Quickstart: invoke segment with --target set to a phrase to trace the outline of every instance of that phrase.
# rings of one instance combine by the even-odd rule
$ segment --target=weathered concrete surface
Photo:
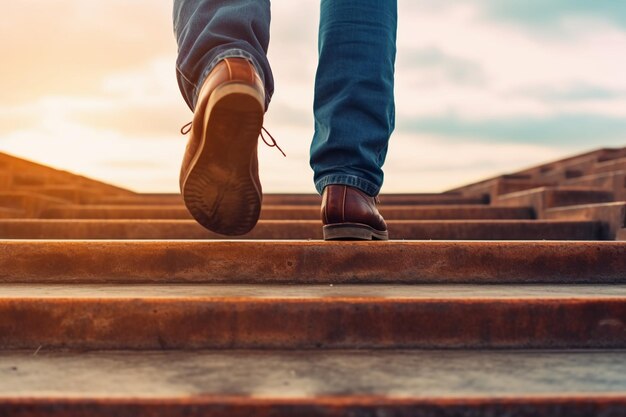
[[[582,189],[577,187],[543,187],[540,188],[508,194],[497,197],[493,204],[502,207],[510,207],[527,206],[532,207],[537,218],[543,219],[545,215],[545,210],[556,207],[570,206],[584,204],[614,202],[614,196],[612,192],[586,188]]]
[[[471,195],[472,191],[491,181],[508,177],[522,179],[531,179],[537,181],[545,181],[546,175],[558,170],[572,169],[581,170],[586,173],[597,163],[617,159],[626,156],[626,148],[604,148],[566,158],[561,160],[551,162],[537,166],[511,174],[481,181],[480,182],[463,186],[450,190],[450,192],[459,192],[465,195]]]
[[[564,184],[570,186],[579,186],[591,188],[598,190],[605,190],[613,193],[615,201],[626,201],[626,171],[614,171],[610,172],[605,172],[581,177],[564,181]]]
[[[25,214],[23,210],[22,210],[11,208],[0,207],[0,219],[11,219],[23,217]]]
[[[3,352],[0,356],[0,415],[24,417],[37,415],[56,416],[213,416],[332,416],[347,415],[370,416],[476,416],[480,415],[533,416],[558,416],[623,415],[626,411],[626,357],[623,351],[588,352],[484,351],[277,351],[119,352],[50,352],[44,347],[34,357],[32,352]]]
[[[454,205],[432,206],[395,206],[381,206],[380,211],[387,220],[446,220],[463,219],[467,220],[486,219],[533,219],[533,213],[531,207],[496,207],[476,205]],[[267,206],[262,209],[261,218],[269,220],[290,219],[312,219],[316,220],[320,219],[320,206]]]
[[[196,397],[187,399],[137,400],[83,400],[79,399],[49,400],[9,400],[4,404],[0,404],[0,412],[4,411],[11,417],[29,417],[42,415],[49,417],[81,417],[85,416],[102,417],[163,417],[194,416],[221,417],[293,417],[345,416],[376,417],[380,416],[407,417],[422,416],[443,417],[454,416],[465,417],[488,416],[527,417],[546,416],[559,417],[622,416],[626,401],[621,395],[606,397],[594,394],[581,394],[577,396],[522,398],[510,398],[502,400],[476,399],[389,399],[377,397],[319,397],[314,399],[294,400],[218,397]]]
[[[387,222],[391,239],[431,240],[599,240],[602,223],[591,221],[492,220],[461,220],[402,221],[392,220]],[[29,219],[0,220],[0,239],[224,239],[224,236],[210,232],[193,220],[143,220]],[[238,238],[245,239],[322,239],[322,225],[320,220],[261,220],[251,232]]]
[[[24,186],[20,187],[20,190],[35,194],[47,196],[62,199],[75,204],[89,204],[107,196],[109,192],[95,189],[93,187],[83,186],[76,184],[69,184],[65,185],[37,186]]]
[[[11,177],[10,187],[18,189],[22,186],[43,185],[61,185],[74,184],[88,187],[112,194],[123,195],[134,195],[135,193],[125,189],[78,175],[39,164],[3,153],[0,153],[0,168],[5,172],[9,173]]]
[[[411,206],[393,206],[381,207],[381,212],[387,220],[426,220],[439,219],[443,220],[456,219],[529,219],[533,217],[531,207],[494,207],[477,205]],[[55,219],[187,219],[192,218],[184,206],[176,204],[171,206],[161,205],[67,205],[59,207],[52,207],[46,210],[41,214],[42,218]],[[320,205],[287,205],[271,206],[267,205],[262,207],[260,219],[265,220],[320,220]]]
[[[626,156],[621,158],[615,159],[595,164],[595,165],[591,171],[591,173],[602,173],[620,171],[626,171]]]
[[[544,212],[545,219],[564,220],[588,220],[593,219],[601,222],[600,238],[606,240],[612,240],[616,239],[616,235],[621,228],[626,227],[626,202],[616,202],[612,203],[590,204],[549,209]]]
[[[70,241],[16,240],[0,242],[0,282],[87,282],[148,282],[305,283],[378,282],[383,283],[422,283],[426,282],[465,283],[521,283],[526,282],[549,283],[603,283],[626,282],[626,242],[555,242],[537,241],[526,242],[414,241],[360,242],[273,241]]]
[[[483,198],[492,201],[500,195],[541,187],[556,185],[556,182],[543,179],[541,180],[534,180],[529,175],[519,174],[511,174],[487,180],[461,188],[459,192],[466,197]]]
[[[436,205],[459,204],[485,204],[489,202],[484,199],[475,197],[463,197],[457,193],[412,193],[408,194],[382,194],[379,197],[383,205]],[[178,194],[139,194],[132,197],[110,197],[102,198],[100,204],[116,204],[120,205],[125,204],[135,205],[142,204],[182,204],[182,197]],[[317,205],[321,204],[321,197],[316,194],[308,194],[286,193],[281,194],[272,193],[263,195],[263,205]]]
[[[134,349],[271,348],[289,349],[310,348],[626,348],[626,285],[600,286],[379,286],[209,286],[205,285],[149,286],[69,286],[1,285],[0,293],[0,349],[35,349],[39,346],[85,349]]]
[[[67,202],[66,200],[20,191],[0,191],[0,207],[3,207],[15,209],[23,211],[26,217],[39,217],[43,211],[52,206],[62,208]]]
[[[0,167],[0,189],[5,190],[9,188],[11,184],[12,180],[12,173],[5,171],[3,171],[1,165]]]

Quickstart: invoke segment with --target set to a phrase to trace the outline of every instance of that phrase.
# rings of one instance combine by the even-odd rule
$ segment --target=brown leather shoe
[[[265,96],[263,84],[252,64],[244,58],[227,58],[220,62],[212,71],[204,83],[199,94],[189,139],[182,164],[180,176],[180,189],[187,208],[194,218],[207,229],[225,235],[241,235],[250,231],[257,223],[261,208],[262,192],[258,172],[257,145],[263,123]]]
[[[321,213],[322,217],[324,240],[388,240],[388,235],[386,223],[376,207],[376,198],[368,195],[356,188],[343,185],[329,185],[323,191]]]

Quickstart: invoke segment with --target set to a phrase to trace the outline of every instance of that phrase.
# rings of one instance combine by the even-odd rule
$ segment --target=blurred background
[[[626,145],[626,5],[620,0],[597,2],[574,0],[399,0],[400,17],[397,68],[397,129],[390,143],[383,192],[434,192],[594,148]],[[193,117],[178,93],[174,68],[176,48],[171,26],[172,2],[148,0],[23,0],[3,5],[0,29],[1,74],[0,81],[0,151],[15,155],[143,192],[177,192],[179,166],[186,143],[178,129]],[[262,180],[266,192],[314,192],[307,156],[313,127],[312,108],[316,55],[319,0],[274,0],[270,57],[278,86],[265,123],[289,157],[284,159],[277,150],[260,146]]]

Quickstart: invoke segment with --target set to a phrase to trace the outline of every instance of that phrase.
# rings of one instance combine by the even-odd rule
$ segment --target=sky
[[[626,4],[621,0],[420,0],[399,0],[398,56],[396,66],[397,127],[390,141],[383,192],[435,192],[596,148],[626,146]],[[193,117],[179,93],[175,77],[176,46],[171,24],[172,4],[168,1],[140,0],[23,0],[5,4],[0,19],[0,53],[4,56],[0,71],[0,151],[144,192],[177,192],[179,167],[187,140],[178,129]],[[308,152],[313,131],[312,101],[316,61],[319,0],[273,0],[270,57],[277,86],[265,123],[288,157],[284,159],[278,151],[260,144],[261,179],[266,192],[314,192]]]

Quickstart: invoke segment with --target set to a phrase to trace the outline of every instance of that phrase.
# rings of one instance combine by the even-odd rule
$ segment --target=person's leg
[[[394,70],[396,50],[397,10],[396,0],[321,0],[321,17],[319,35],[319,61],[316,79],[314,108],[315,120],[315,132],[311,148],[311,165],[314,171],[315,185],[320,195],[328,184],[340,184],[356,187],[370,196],[375,196],[379,193],[383,180],[382,166],[386,157],[388,141],[394,127],[395,112],[394,105]]]
[[[269,40],[270,8],[269,0],[176,0],[174,4],[174,26],[179,48],[177,71],[179,85],[187,103],[194,112],[187,145],[181,166],[180,187],[183,200],[190,213],[201,225],[214,232],[227,235],[240,235],[249,232],[256,224],[260,215],[262,192],[258,171],[257,147],[265,113],[273,88],[272,74],[266,57]]]
[[[199,91],[208,75],[221,60],[228,57],[243,57],[252,62],[264,83],[266,94],[266,108],[273,92],[274,82],[270,66],[266,56],[270,37],[270,22],[271,16],[269,0],[174,0],[174,30],[178,45],[178,58],[176,63],[178,83],[184,98],[190,108],[194,111]]]

